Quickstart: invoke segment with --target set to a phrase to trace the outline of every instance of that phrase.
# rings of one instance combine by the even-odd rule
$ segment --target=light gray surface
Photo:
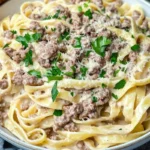
[[[108,149],[111,150],[133,150],[131,149],[136,148],[136,150],[150,150],[150,144],[147,144],[143,146],[142,147],[137,149],[137,147],[138,147],[143,144],[149,141],[150,139],[150,133],[149,133],[145,135],[144,136],[137,139],[128,143],[112,148]],[[18,147],[29,150],[44,150],[44,148],[41,148],[33,146],[30,145],[17,139],[12,135],[7,130],[0,127],[0,137],[1,137]],[[16,12],[19,12],[19,8],[22,3],[26,1],[27,0],[10,0],[1,7],[0,8],[0,20],[4,17],[10,15],[11,15]],[[146,12],[149,17],[150,15],[150,6],[146,5],[147,4],[143,1],[141,0],[123,0],[131,4],[135,4],[134,5],[138,3],[138,4],[142,5],[142,6]],[[4,145],[3,140],[0,139],[0,150],[13,150],[11,149],[1,147]]]

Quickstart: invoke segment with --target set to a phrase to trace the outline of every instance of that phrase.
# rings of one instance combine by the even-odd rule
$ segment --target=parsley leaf
[[[28,71],[28,73],[29,74],[38,78],[41,78],[41,72],[36,70],[32,70]]]
[[[17,31],[13,30],[11,30],[12,34],[17,34]]]
[[[4,50],[4,48],[9,47],[10,43],[9,45],[8,43],[4,45],[3,48]]]
[[[51,28],[51,31],[55,32],[56,30],[56,28]]]
[[[57,97],[59,92],[58,93],[57,84],[59,82],[56,81],[53,86],[51,92],[53,103],[55,101]]]
[[[56,14],[54,14],[52,18],[55,19],[59,19],[60,11],[61,10],[57,10]]]
[[[116,99],[117,101],[118,97],[118,96],[113,93],[112,92],[112,97]]]
[[[69,40],[70,38],[70,34],[69,36],[70,32],[66,31],[65,32],[61,34],[58,40],[59,44],[60,43],[64,40]]]
[[[82,12],[82,7],[80,6],[78,6],[78,11],[81,12]]]
[[[64,74],[69,77],[73,77],[74,75],[74,73],[72,72],[65,72]]]
[[[48,79],[48,81],[57,80],[62,80],[63,78],[62,71],[56,66],[52,66],[52,68],[48,70],[47,69],[46,76]]]
[[[116,70],[113,72],[113,76],[116,77],[120,70]]]
[[[92,13],[90,9],[88,9],[85,13],[84,11],[84,15],[88,17],[90,19],[92,19],[93,18]]]
[[[84,7],[87,8],[88,6],[88,4],[86,3],[84,3]]]
[[[126,60],[122,60],[122,62],[120,59],[120,63],[124,65],[128,64],[127,63],[127,61]]]
[[[121,80],[117,83],[116,84],[114,88],[115,89],[121,89],[125,86],[126,82],[127,81],[123,79]]]
[[[91,50],[87,50],[89,51],[86,51],[85,56],[88,57],[89,57],[89,56],[92,51]]]
[[[81,43],[81,37],[77,37],[75,38],[76,42],[75,40],[75,45],[72,47],[77,48],[82,48]]]
[[[86,76],[86,75],[88,68],[84,66],[83,65],[80,69],[82,77]]]
[[[70,94],[73,98],[74,95],[74,92],[72,91],[71,90]]]
[[[32,56],[32,50],[29,50],[26,54],[26,55],[23,61],[24,61],[26,67],[30,66],[28,65],[33,65]]]
[[[63,111],[61,110],[54,110],[53,115],[56,116],[61,116],[63,113]]]
[[[105,56],[105,51],[106,47],[112,43],[112,41],[106,37],[101,37],[103,36],[99,37],[94,41],[90,44],[92,44],[92,48],[93,48],[95,52],[103,57]]]
[[[118,56],[118,53],[112,53],[110,60],[111,60],[111,63],[116,64]]]
[[[106,88],[108,86],[106,84],[102,83],[102,88]]]
[[[20,42],[26,49],[28,47],[28,43],[35,42],[39,41],[41,38],[42,34],[41,33],[37,33],[31,34],[27,33],[27,34],[24,35],[26,36],[17,36],[16,39],[19,43]]]
[[[131,49],[133,51],[139,51],[140,49],[140,45],[138,44],[136,44],[132,46]]]
[[[105,78],[106,71],[105,70],[101,70],[99,77],[104,78]]]
[[[94,102],[94,103],[98,101],[97,98],[98,97],[93,96],[92,98],[92,102]]]

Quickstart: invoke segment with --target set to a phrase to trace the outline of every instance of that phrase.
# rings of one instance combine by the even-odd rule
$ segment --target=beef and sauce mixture
[[[135,37],[130,32],[132,28],[131,25],[131,18],[122,16],[118,13],[118,9],[123,3],[119,0],[114,2],[110,5],[104,8],[102,0],[95,0],[91,1],[98,7],[93,9],[92,9],[87,1],[77,0],[71,0],[71,4],[79,4],[79,2],[83,2],[85,4],[77,6],[77,11],[73,12],[67,7],[60,5],[56,6],[52,14],[36,14],[32,13],[29,17],[31,21],[29,25],[26,29],[20,29],[21,32],[25,32],[25,34],[21,35],[15,30],[6,30],[2,36],[8,42],[4,45],[3,50],[9,58],[21,66],[21,67],[13,72],[12,83],[17,86],[27,85],[34,86],[40,86],[47,82],[56,81],[53,89],[57,87],[57,82],[63,79],[86,80],[97,80],[105,78],[116,78],[122,76],[127,77],[119,83],[125,84],[125,79],[129,79],[133,69],[136,64],[138,55],[141,51],[144,53],[150,53],[150,44],[142,46],[138,42],[136,45],[132,45],[131,50],[122,60],[119,60],[120,51],[128,46],[128,41],[110,30],[106,27],[113,27],[117,29],[121,29],[128,33],[134,39]],[[113,95],[117,100],[117,95],[112,94],[110,89],[103,83],[101,87],[90,89],[84,89],[80,90],[72,89],[64,89],[69,91],[72,96],[79,94],[81,99],[79,103],[74,103],[66,102],[63,107],[63,110],[54,112],[54,125],[52,128],[44,129],[48,137],[54,140],[58,139],[56,131],[61,130],[65,130],[73,132],[79,131],[73,120],[82,120],[95,119],[100,117],[99,109],[106,105]],[[138,28],[139,32],[143,33],[149,36],[150,30],[148,26],[148,22],[146,18],[144,18],[143,22]],[[52,27],[48,25],[43,26],[41,22],[47,21],[55,19],[59,21],[56,25]],[[11,40],[15,40],[23,46],[18,49],[11,48]],[[4,90],[8,87],[7,79],[0,80],[0,88]],[[23,68],[34,66],[35,63],[44,70],[44,73],[37,69],[28,70]],[[2,102],[1,104],[1,121],[5,117],[4,108],[8,106]],[[137,11],[134,11],[132,15],[133,20],[138,20],[141,14]],[[82,141],[76,144],[78,148],[83,150],[87,150],[87,149]],[[29,9],[35,9],[33,5],[31,5],[26,8],[25,12]]]

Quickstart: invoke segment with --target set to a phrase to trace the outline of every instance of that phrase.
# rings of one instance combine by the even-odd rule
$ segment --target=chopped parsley
[[[75,45],[72,46],[75,48],[82,48],[81,41],[81,37],[76,37],[75,40]]]
[[[101,10],[104,14],[106,10],[104,6]]]
[[[54,102],[55,101],[57,97],[59,92],[58,93],[57,84],[58,82],[56,80],[53,86],[51,91],[52,101]]]
[[[105,50],[107,46],[108,46],[112,43],[111,39],[109,39],[106,37],[100,36],[102,37],[99,37],[94,41],[90,44],[92,44],[92,48],[93,48],[95,52],[103,57],[105,56]]]
[[[24,61],[26,67],[30,66],[28,65],[33,65],[32,56],[32,50],[29,50],[26,54],[26,55],[23,61]]]
[[[52,68],[48,70],[47,69],[46,76],[48,79],[48,81],[57,80],[62,80],[63,78],[63,74],[61,70],[56,66],[52,66]]]
[[[28,73],[29,74],[38,78],[41,78],[41,72],[36,70],[32,70],[28,71]]]
[[[132,46],[131,49],[133,51],[139,51],[140,49],[140,45],[138,44],[136,44]]]
[[[59,14],[60,16],[60,10],[56,10],[58,11],[52,16],[50,16],[50,15],[44,18],[43,20],[58,19],[60,19]]]
[[[54,110],[53,115],[56,116],[61,116],[63,113],[63,111],[61,110]]]
[[[93,50],[88,50],[87,52],[86,50],[85,56],[88,57],[89,57],[89,56],[92,51]]]
[[[64,40],[69,40],[70,38],[70,32],[66,31],[65,32],[61,34],[58,40],[59,44],[60,43]]]
[[[121,80],[117,83],[116,84],[114,88],[115,89],[120,89],[124,88],[124,87],[126,84],[126,80],[123,79]]]
[[[69,23],[72,24],[72,19],[69,19]]]
[[[102,88],[106,88],[108,86],[106,84],[102,83]]]
[[[118,97],[118,96],[113,93],[112,92],[112,97],[116,99],[117,101]]]
[[[105,78],[106,72],[105,70],[101,70],[99,77],[104,78]]]
[[[133,34],[132,35],[132,36],[130,37],[135,38]]]
[[[9,47],[10,43],[9,45],[8,43],[4,45],[3,48],[4,50],[4,48]]]
[[[74,77],[74,72],[65,72],[64,74],[69,77]]]
[[[118,56],[118,53],[112,53],[110,60],[111,60],[111,63],[116,64]]]
[[[88,68],[84,66],[83,65],[80,69],[82,77],[85,77],[88,70]]]
[[[116,70],[113,72],[113,76],[116,77],[120,70]]]
[[[75,74],[76,71],[76,68],[77,67],[73,66],[71,68]]]
[[[92,96],[92,102],[95,103],[98,101],[97,98],[98,97]]]
[[[120,63],[124,65],[128,64],[127,63],[127,61],[126,60],[122,60],[122,62],[120,59]]]
[[[147,35],[147,37],[150,37],[150,35]]]
[[[17,31],[13,30],[11,30],[12,34],[17,34]]]
[[[89,5],[86,3],[84,3],[84,7],[87,8]]]
[[[78,11],[80,12],[84,11],[82,9],[82,6],[78,6]]]
[[[90,19],[94,18],[92,17],[92,13],[90,9],[89,9],[85,12],[84,13],[85,17],[86,16]]]
[[[35,42],[39,41],[41,38],[42,34],[41,33],[37,33],[31,34],[27,33],[27,34],[24,35],[26,36],[18,36],[17,35],[16,40],[21,43],[24,47],[25,48],[29,47],[28,46],[28,43]]]
[[[70,94],[73,98],[74,95],[74,92],[72,91],[71,90]]]
[[[55,32],[56,30],[56,28],[51,28],[51,31]]]

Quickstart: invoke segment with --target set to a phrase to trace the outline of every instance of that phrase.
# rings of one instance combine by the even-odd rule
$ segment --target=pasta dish
[[[131,141],[145,134],[150,131],[150,32],[150,23],[149,18],[145,16],[144,12],[141,7],[137,5],[131,6],[119,0],[93,0],[89,1],[77,0],[59,0],[53,1],[46,0],[40,1],[25,2],[20,8],[20,13],[3,19],[0,24],[0,124],[21,140],[33,145],[50,149],[63,150],[100,150]]]

